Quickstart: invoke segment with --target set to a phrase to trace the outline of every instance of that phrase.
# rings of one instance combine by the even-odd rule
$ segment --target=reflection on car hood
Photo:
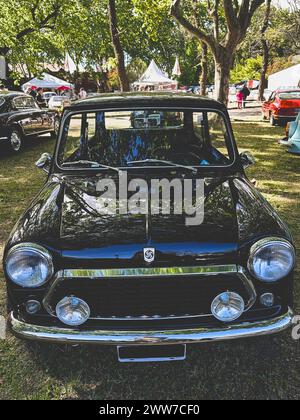
[[[246,179],[233,177],[213,179],[205,178],[206,190],[204,222],[198,226],[187,226],[185,216],[171,215],[155,215],[148,218],[144,215],[113,215],[105,216],[99,213],[97,198],[99,194],[96,189],[97,177],[53,176],[17,224],[8,243],[8,247],[21,242],[35,242],[45,246],[57,253],[63,255],[68,262],[68,266],[76,265],[85,266],[138,265],[143,264],[143,248],[154,247],[157,252],[157,263],[166,264],[198,264],[202,261],[225,264],[237,262],[238,249],[245,244],[265,236],[286,236],[286,227],[272,208]]]
[[[76,258],[82,258],[82,252],[76,253],[83,248],[97,249],[97,256],[104,258],[122,258],[129,253],[132,258],[146,246],[153,246],[163,255],[175,254],[182,257],[200,257],[200,255],[233,253],[237,250],[238,232],[235,208],[229,184],[227,180],[219,180],[205,179],[206,185],[205,215],[204,222],[198,226],[186,226],[186,215],[152,215],[148,217],[144,215],[104,215],[99,213],[99,206],[97,198],[99,194],[96,190],[96,180],[92,178],[88,180],[81,179],[67,179],[62,209],[60,232],[61,239],[64,249],[71,252],[65,252],[65,256]]]

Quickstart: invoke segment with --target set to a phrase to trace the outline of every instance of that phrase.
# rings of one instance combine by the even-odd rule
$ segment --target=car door
[[[23,133],[27,136],[32,134],[34,128],[33,125],[34,124],[31,112],[28,109],[26,105],[25,96],[18,96],[14,98],[13,99],[11,103],[11,109],[12,113],[9,122],[9,124],[17,123],[18,125],[22,127],[22,129]]]
[[[31,116],[32,126],[31,134],[35,135],[40,133],[44,131],[46,131],[44,124],[43,115],[43,111],[32,97],[29,96],[25,98],[26,107]]]
[[[28,98],[29,106],[33,109],[33,113],[35,117],[35,130],[36,134],[52,131],[51,130],[53,127],[54,123],[54,119],[52,114],[46,109],[40,108],[38,104],[35,102],[33,98]]]
[[[263,112],[265,117],[269,117],[270,113],[271,107],[275,99],[276,94],[273,92],[268,101],[264,102],[263,107]]]
[[[48,131],[52,129],[54,124],[54,122],[53,113],[51,113],[47,110],[41,110],[41,114],[43,123],[42,130],[44,131]]]

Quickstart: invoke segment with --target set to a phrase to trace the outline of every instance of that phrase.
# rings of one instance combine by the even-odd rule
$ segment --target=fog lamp
[[[260,301],[263,306],[268,307],[273,307],[275,302],[275,296],[271,293],[265,293],[260,297]]]
[[[79,326],[85,323],[89,319],[90,315],[90,309],[88,304],[83,300],[73,296],[69,297],[66,297],[57,304],[56,309],[56,314],[60,321],[67,325],[72,326]]]
[[[31,300],[26,302],[26,311],[29,315],[33,315],[39,312],[41,308],[41,306],[40,302],[33,300]]]
[[[217,320],[224,322],[231,322],[239,318],[243,313],[245,309],[245,304],[243,298],[239,295],[233,292],[224,292],[215,298],[212,304],[211,309],[212,313]]]

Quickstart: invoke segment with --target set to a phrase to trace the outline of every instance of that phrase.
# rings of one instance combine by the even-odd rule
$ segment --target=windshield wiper
[[[62,164],[62,167],[68,167],[77,166],[86,167],[90,167],[94,169],[98,168],[101,169],[105,169],[118,172],[119,174],[120,170],[120,169],[95,162],[86,160],[78,160],[80,161],[71,162],[67,162]]]
[[[149,164],[153,163],[153,164],[157,163],[166,165],[171,166],[177,168],[186,169],[191,171],[195,174],[198,172],[196,168],[191,166],[187,166],[179,164],[173,163],[175,162],[161,160],[155,159],[145,159],[147,160],[135,161],[127,162],[128,165],[142,164],[146,164],[149,163]]]

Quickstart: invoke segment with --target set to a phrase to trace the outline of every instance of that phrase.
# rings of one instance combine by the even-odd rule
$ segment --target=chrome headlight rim
[[[20,243],[20,244],[13,246],[8,252],[5,258],[5,271],[10,281],[16,285],[23,288],[31,289],[35,289],[43,286],[53,277],[54,273],[54,268],[53,259],[51,253],[44,247],[38,244],[32,243]],[[16,281],[10,274],[7,266],[9,259],[15,254],[22,251],[29,252],[37,255],[46,260],[48,267],[48,273],[46,277],[43,281],[38,284],[34,285],[27,285],[23,283]]]
[[[296,265],[296,252],[294,247],[291,242],[286,239],[278,237],[267,237],[258,241],[251,247],[250,251],[250,255],[248,259],[248,265],[247,263],[248,270],[253,277],[262,282],[270,284],[275,283],[285,278],[291,274],[294,269]],[[254,269],[254,260],[257,254],[263,250],[269,247],[271,245],[279,245],[285,248],[291,252],[292,260],[293,258],[293,263],[289,271],[285,275],[278,278],[274,278],[274,280],[268,280],[261,276],[256,273]]]

